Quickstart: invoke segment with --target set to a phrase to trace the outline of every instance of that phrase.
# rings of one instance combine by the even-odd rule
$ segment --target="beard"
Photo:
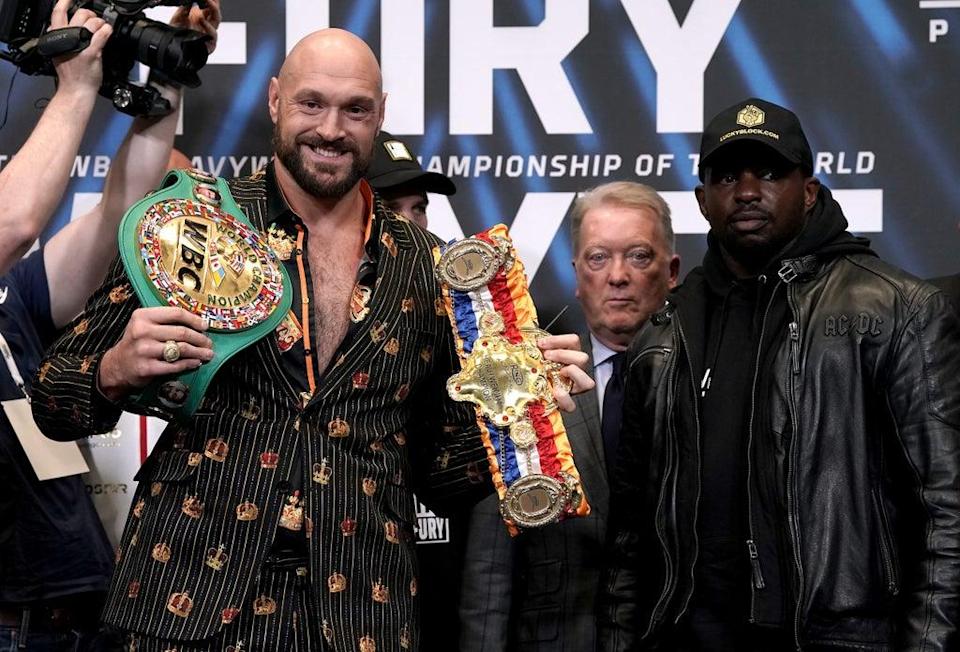
[[[346,195],[366,173],[373,156],[374,143],[365,156],[354,142],[345,140],[326,141],[317,136],[286,140],[282,137],[282,123],[278,120],[274,126],[272,142],[274,152],[299,186],[314,197],[325,199],[338,199]],[[301,144],[352,154],[352,165],[343,178],[331,176],[337,171],[334,167],[321,164],[311,166],[305,161],[300,148]]]

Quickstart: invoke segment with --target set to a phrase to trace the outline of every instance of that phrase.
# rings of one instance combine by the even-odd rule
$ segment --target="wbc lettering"
[[[184,264],[177,270],[177,278],[187,289],[200,289],[202,282],[201,277],[193,270],[203,271],[209,230],[209,226],[186,219],[183,224],[180,242],[180,259]]]

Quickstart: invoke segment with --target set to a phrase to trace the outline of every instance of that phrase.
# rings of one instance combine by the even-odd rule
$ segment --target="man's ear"
[[[804,200],[805,210],[808,211],[815,205],[819,192],[820,186],[820,181],[816,178],[812,176],[806,178],[804,184]]]
[[[579,299],[580,297],[580,292],[579,283],[575,283],[575,298]],[[574,260],[571,260],[571,264],[574,269],[575,274],[576,276],[576,259],[572,259]]]
[[[705,192],[704,185],[700,183],[694,190],[696,198],[698,203],[699,209],[702,215],[705,219],[709,219],[706,208],[705,201]]]
[[[669,279],[669,287],[672,288],[676,287],[679,278],[680,264],[680,255],[674,254],[671,258],[669,266],[669,270],[670,274]]]
[[[272,122],[276,124],[278,120],[279,110],[279,103],[280,99],[279,94],[279,81],[277,77],[272,77],[268,86],[268,107]]]
[[[379,134],[383,124],[385,116],[385,112],[386,102],[388,94],[384,92],[382,95],[380,106],[380,114],[379,121],[377,127],[377,134]]]

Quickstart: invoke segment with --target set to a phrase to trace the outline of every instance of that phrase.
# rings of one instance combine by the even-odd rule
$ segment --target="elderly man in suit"
[[[578,652],[595,649],[595,605],[603,559],[609,497],[609,472],[613,467],[618,442],[622,393],[622,362],[627,348],[650,314],[659,309],[678,276],[680,259],[675,253],[669,207],[652,188],[632,182],[616,182],[598,186],[577,199],[572,210],[571,228],[577,284],[576,294],[589,327],[588,351],[592,360],[597,390],[576,397],[578,411],[563,418],[592,509],[590,517],[551,526],[511,539],[499,520],[495,495],[481,502],[472,514],[461,597],[461,650],[478,652],[523,651]]]
[[[254,227],[265,235],[293,282],[293,307],[279,327],[223,363],[193,417],[169,426],[138,476],[140,481],[122,541],[103,619],[140,652],[168,650],[418,650],[418,589],[412,539],[413,508],[410,486],[415,467],[432,465],[433,484],[448,494],[470,491],[484,458],[473,408],[445,399],[444,382],[457,367],[449,324],[439,300],[431,250],[440,240],[391,213],[363,179],[384,114],[385,99],[377,60],[365,42],[344,30],[328,29],[310,34],[294,47],[268,89],[275,158],[262,173],[229,181],[229,190]],[[35,383],[35,417],[47,435],[66,440],[111,429],[128,399],[153,380],[197,368],[218,355],[199,316],[175,307],[141,307],[120,264],[80,317],[49,352]],[[568,363],[586,364],[573,335],[545,338],[538,344],[583,389],[593,384],[583,371]]]

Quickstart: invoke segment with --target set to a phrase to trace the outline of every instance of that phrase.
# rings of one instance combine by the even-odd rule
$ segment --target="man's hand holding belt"
[[[212,341],[204,333],[207,329],[206,320],[182,308],[174,307],[149,307],[136,310],[127,325],[121,340],[104,354],[99,368],[98,385],[104,397],[117,402],[159,378],[174,375],[199,368],[204,363],[213,359]],[[171,343],[176,347],[176,358],[170,353]]]
[[[578,334],[563,334],[561,335],[547,335],[537,340],[537,345],[542,352],[546,360],[560,366],[558,372],[566,383],[553,383],[551,387],[558,407],[565,412],[573,412],[577,408],[571,396],[594,388],[595,383],[585,370],[589,367],[590,361],[589,355],[582,351]]]

